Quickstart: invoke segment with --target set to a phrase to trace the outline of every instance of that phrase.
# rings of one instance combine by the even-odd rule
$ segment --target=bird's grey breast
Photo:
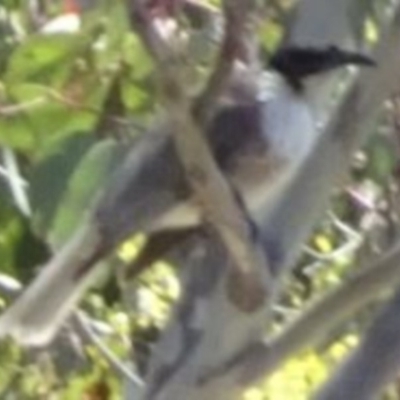
[[[281,191],[296,171],[299,165],[309,154],[315,141],[315,128],[310,109],[306,98],[295,92],[282,81],[278,80],[274,86],[269,88],[269,92],[258,101],[248,105],[227,108],[218,114],[209,132],[211,144],[218,163],[224,172],[233,184],[242,194],[243,198],[250,209],[257,209],[274,197],[275,193]]]
[[[263,94],[261,100],[263,105],[262,110],[262,124],[263,128],[262,132],[269,144],[270,148],[270,152],[279,157],[288,160],[291,165],[297,164],[303,160],[309,154],[313,147],[315,141],[316,131],[311,109],[305,92],[296,92],[283,81],[285,80],[276,78],[274,85],[268,87],[267,91]]]

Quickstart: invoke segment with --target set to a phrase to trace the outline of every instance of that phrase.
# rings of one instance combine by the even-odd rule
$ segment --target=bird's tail
[[[71,311],[85,290],[90,284],[94,275],[97,275],[98,269],[96,262],[108,252],[104,247],[99,231],[95,224],[88,220],[84,225],[73,237],[61,251],[57,253],[43,269],[33,282],[0,318],[0,337],[9,336],[14,337],[20,344],[38,346],[43,345],[51,341],[65,318]]]
[[[334,67],[339,67],[343,65],[348,65],[371,66],[371,67],[376,66],[376,62],[369,56],[359,52],[342,50],[334,46],[331,46],[328,51],[330,54],[333,66]]]
[[[294,81],[301,85],[301,80],[311,75],[318,74],[330,71],[334,69],[348,65],[365,66],[375,66],[376,62],[369,56],[358,52],[341,49],[335,46],[321,47],[300,47],[295,46],[280,49],[270,58],[269,67],[279,72],[293,83]]]

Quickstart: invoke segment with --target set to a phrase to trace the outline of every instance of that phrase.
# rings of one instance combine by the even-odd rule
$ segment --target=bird
[[[96,262],[109,253],[122,241],[135,233],[143,232],[154,238],[158,246],[163,233],[194,229],[203,223],[201,212],[187,182],[172,140],[172,126],[166,123],[163,129],[153,129],[137,138],[128,156],[99,197],[84,225],[43,269],[23,293],[0,317],[0,338],[9,334],[23,345],[36,346],[44,345],[53,339],[62,324],[93,280],[100,267]],[[318,136],[315,120],[308,99],[307,86],[312,77],[347,65],[374,66],[376,62],[367,55],[330,46],[318,47],[286,46],[279,49],[270,57],[268,73],[263,74],[254,99],[221,104],[205,131],[207,141],[218,166],[252,218],[266,209],[295,177],[300,166],[312,151]],[[66,255],[77,247],[81,248],[81,254],[75,254],[72,264]],[[173,239],[167,247],[175,244]],[[176,234],[180,241],[182,235]]]

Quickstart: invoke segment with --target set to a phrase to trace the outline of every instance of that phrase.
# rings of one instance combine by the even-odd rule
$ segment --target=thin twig
[[[3,147],[2,152],[4,163],[4,167],[7,172],[8,184],[16,205],[20,210],[23,215],[27,216],[31,216],[31,207],[29,199],[26,191],[27,187],[24,183],[24,180],[21,176],[20,170],[17,159],[12,149],[7,147]]]
[[[102,108],[87,105],[77,102],[74,100],[63,95],[52,88],[48,88],[47,96],[56,101],[62,104],[75,110],[86,112],[93,114],[100,115],[102,114]],[[140,132],[145,132],[145,126],[137,122],[130,119],[109,113],[105,117],[111,122],[119,125],[133,128]]]
[[[102,113],[101,108],[96,107],[83,104],[65,96],[54,89],[48,87],[46,90],[46,94],[38,97],[30,101],[14,104],[0,105],[0,117],[8,118],[18,116],[25,113],[33,111],[38,108],[48,104],[49,100],[53,100],[72,109],[97,115]],[[145,132],[145,126],[137,122],[127,118],[109,113],[106,117],[110,122],[121,125],[121,126],[130,127],[140,132]]]
[[[139,391],[143,390],[144,382],[135,374],[120,360],[114,354],[103,342],[96,334],[91,327],[88,318],[83,311],[74,311],[74,318],[77,323],[86,337],[100,352],[118,374],[120,376],[126,379],[134,385],[137,389]]]
[[[114,355],[98,336],[93,329],[88,316],[81,310],[76,310],[73,315],[73,318],[76,322],[79,328],[80,332],[78,332],[82,339],[85,339],[94,345],[112,366],[118,375],[129,380],[138,390],[142,390],[144,385],[143,381],[120,360]],[[18,296],[21,292],[23,288],[19,281],[10,276],[4,274],[0,274],[0,295],[3,296],[13,298]]]
[[[47,103],[48,99],[44,96],[40,96],[32,100],[17,104],[5,105],[0,105],[0,117],[12,117],[21,114],[21,113],[33,110]]]
[[[225,19],[224,37],[222,41],[216,63],[204,90],[200,95],[195,105],[195,112],[197,117],[202,123],[206,123],[211,119],[216,107],[219,96],[223,93],[232,74],[235,61],[242,56],[244,56],[244,38],[249,16],[253,7],[253,1],[248,0],[231,1],[227,0],[223,2],[223,7]]]

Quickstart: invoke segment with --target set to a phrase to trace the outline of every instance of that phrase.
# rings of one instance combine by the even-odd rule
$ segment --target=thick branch
[[[366,334],[361,343],[357,348],[322,388],[314,398],[316,400],[333,400],[337,399],[370,400],[376,399],[389,383],[395,380],[398,376],[400,353],[400,338],[399,334],[400,324],[400,290],[378,316]]]
[[[172,121],[174,139],[177,150],[198,203],[202,209],[204,217],[219,233],[234,261],[229,286],[231,297],[239,308],[250,311],[260,306],[265,299],[265,284],[256,272],[255,266],[263,268],[263,274],[268,273],[267,263],[262,248],[253,246],[250,227],[244,213],[237,204],[228,185],[219,170],[209,150],[201,128],[205,123],[193,117],[192,108],[192,103],[185,89],[182,74],[183,66],[176,54],[158,34],[146,10],[140,1],[129,0],[128,4],[132,25],[144,43],[153,59],[156,67],[165,107]],[[240,25],[244,25],[246,18],[246,11],[251,2],[242,2],[246,7],[237,1],[229,5],[227,0],[225,8],[227,18],[234,20],[227,22],[227,26],[232,27],[234,23],[238,23],[239,15],[236,10],[241,10],[243,21]],[[225,84],[219,84],[216,88],[211,81],[205,95],[213,105],[216,100],[211,97],[217,97]],[[227,60],[218,64],[215,72],[212,77],[219,76],[221,70],[230,71],[235,57],[229,55]],[[231,28],[226,34],[225,42],[237,41],[236,37],[232,39],[226,37],[235,31]]]

